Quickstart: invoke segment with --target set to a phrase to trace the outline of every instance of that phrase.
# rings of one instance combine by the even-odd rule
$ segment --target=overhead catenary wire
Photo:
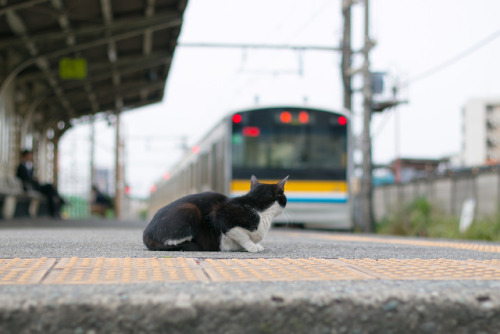
[[[415,76],[402,84],[401,84],[400,88],[404,87],[406,88],[415,83],[430,77],[435,74],[456,63],[484,47],[500,37],[500,30],[495,31],[495,32],[461,52],[443,62],[428,69]],[[372,138],[376,137],[380,134],[392,115],[391,113],[383,119],[381,123],[376,130],[372,136]]]
[[[478,42],[465,50],[443,62],[419,74],[414,77],[409,79],[403,86],[408,86],[417,82],[425,79],[439,72],[452,65],[482,48],[495,40],[500,37],[500,30],[498,30],[493,33],[484,39]]]
[[[314,45],[294,45],[289,44],[312,23],[315,22],[318,16],[325,13],[327,9],[335,3],[329,0],[325,0],[303,23],[299,28],[295,30],[289,38],[287,43],[280,45],[273,43],[265,44],[267,43],[256,44],[246,43],[209,43],[187,42],[180,42],[177,46],[185,47],[225,48],[230,49],[234,48],[241,49],[245,52],[250,49],[266,49],[278,51],[282,50],[286,51],[293,50],[291,51],[301,52],[305,50],[335,52],[341,51],[341,47]],[[290,70],[284,71],[280,70],[274,71],[248,71],[244,69],[246,58],[244,55],[244,60],[237,72],[233,74],[234,79],[243,78],[239,75],[243,73],[247,74],[250,73],[255,75],[251,78],[248,78],[241,83],[234,85],[231,83],[227,84],[233,89],[234,94],[230,94],[231,98],[228,100],[226,93],[218,99],[215,104],[219,104],[225,102],[228,106],[234,98],[242,91],[243,91],[253,83],[258,80],[258,75],[276,75],[283,74],[300,73],[300,69],[297,71]],[[268,38],[279,30],[278,28],[284,23],[278,23],[276,30],[267,35]],[[269,63],[271,59],[267,59],[266,62]],[[226,107],[222,109],[228,109]],[[288,14],[285,18],[289,16]],[[284,22],[285,20],[280,21]]]

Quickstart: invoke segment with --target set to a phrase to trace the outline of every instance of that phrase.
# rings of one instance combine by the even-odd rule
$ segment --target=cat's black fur
[[[246,195],[233,198],[214,192],[207,192],[185,196],[161,208],[155,215],[143,233],[143,241],[149,250],[193,251],[246,250],[252,252],[262,251],[263,247],[258,243],[262,240],[270,226],[272,218],[280,214],[286,205],[287,200],[284,194],[284,186],[288,177],[275,184],[267,184],[259,183],[255,176],[251,177],[251,189]]]

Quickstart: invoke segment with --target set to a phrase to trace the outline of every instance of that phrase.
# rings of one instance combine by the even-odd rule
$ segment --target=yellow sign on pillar
[[[85,79],[87,76],[87,62],[85,58],[61,58],[59,61],[59,77],[64,80],[65,79],[69,80],[74,79]]]

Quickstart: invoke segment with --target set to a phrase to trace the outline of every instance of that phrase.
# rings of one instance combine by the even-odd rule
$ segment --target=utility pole
[[[96,180],[95,175],[95,119],[94,115],[91,115],[91,124],[90,145],[91,143],[90,152],[90,189],[94,184]]]
[[[352,117],[352,71],[351,72],[352,60],[351,33],[351,14],[352,0],[343,0],[342,3],[343,27],[343,38],[341,44],[341,48],[342,52],[341,56],[341,66],[343,86],[344,93],[343,96],[343,106],[349,113]],[[349,198],[353,198],[353,188],[350,182],[353,168],[353,144],[349,150],[348,148],[348,171],[346,176],[349,185],[348,190],[349,194]],[[351,206],[350,218],[353,223],[355,219],[354,206]],[[353,143],[353,135],[351,130],[348,134],[348,140]],[[352,125],[348,128],[352,129]],[[350,120],[352,123],[352,118]]]
[[[364,63],[362,68],[363,78],[363,121],[362,144],[362,168],[361,191],[361,204],[362,211],[361,218],[362,220],[361,225],[363,232],[374,232],[375,229],[373,217],[372,186],[372,160],[371,137],[370,129],[372,108],[372,92],[370,66],[369,52],[373,48],[374,44],[370,39],[369,30],[369,0],[364,0],[365,10],[364,45],[362,51],[364,58]]]
[[[376,43],[370,38],[369,21],[369,0],[363,1],[365,7],[364,18],[364,45],[360,52],[364,58],[363,65],[357,69],[351,69],[352,60],[351,39],[351,8],[353,4],[358,4],[360,1],[352,0],[343,0],[342,5],[342,9],[344,20],[344,27],[342,49],[342,75],[344,87],[344,107],[349,110],[352,110],[352,94],[351,79],[354,74],[361,73],[363,77],[363,86],[362,90],[363,98],[363,130],[361,135],[362,161],[362,173],[360,189],[360,205],[361,211],[360,220],[360,227],[363,232],[375,232],[375,224],[373,215],[372,180],[372,148],[370,128],[372,112],[381,112],[388,108],[394,107],[402,103],[407,103],[407,101],[400,101],[396,99],[396,94],[393,95],[393,99],[386,101],[377,102],[373,101],[372,73],[370,71],[370,62],[369,53]]]
[[[344,26],[342,48],[342,75],[344,90],[344,108],[350,111],[352,110],[352,95],[353,93],[351,83],[352,76],[358,73],[363,74],[363,131],[361,135],[362,155],[362,173],[360,195],[361,220],[360,225],[362,232],[373,232],[374,228],[372,202],[372,165],[371,142],[370,128],[372,107],[372,92],[369,53],[374,44],[369,35],[369,0],[364,0],[365,11],[364,34],[364,45],[361,52],[364,57],[364,64],[358,69],[351,68],[352,64],[351,33],[351,8],[353,4],[358,4],[358,2],[353,0],[343,0],[342,5],[342,10],[344,21]]]
[[[343,100],[344,108],[351,111],[352,107],[352,92],[351,77],[352,79],[351,70],[352,60],[351,37],[351,12],[352,0],[343,0],[342,6],[342,10],[344,22],[343,27],[342,53],[341,68],[342,66],[342,75],[344,91],[344,96]]]
[[[119,219],[121,216],[124,184],[123,179],[123,162],[122,149],[121,126],[121,109],[116,110],[116,122],[115,126],[116,128],[115,139],[116,143],[115,162],[115,210],[115,217]]]

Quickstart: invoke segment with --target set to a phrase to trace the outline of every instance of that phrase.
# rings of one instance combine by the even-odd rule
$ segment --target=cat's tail
[[[201,251],[202,249],[200,245],[196,243],[191,241],[187,241],[174,245],[166,245],[156,240],[149,234],[145,233],[143,236],[143,241],[146,246],[149,250],[156,251]]]
[[[160,242],[156,240],[148,233],[144,233],[143,236],[143,242],[146,247],[150,250],[167,250],[163,248],[166,247]]]

